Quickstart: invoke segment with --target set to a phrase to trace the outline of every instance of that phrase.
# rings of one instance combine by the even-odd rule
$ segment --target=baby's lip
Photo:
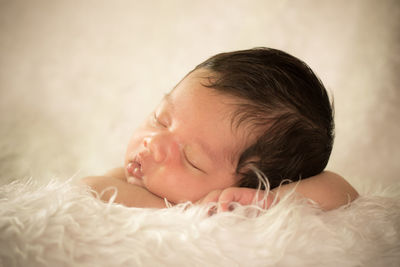
[[[129,162],[126,168],[129,175],[129,176],[134,177],[140,179],[142,179],[144,174],[143,173],[143,169],[142,162],[140,158],[141,157],[136,156],[133,161]]]

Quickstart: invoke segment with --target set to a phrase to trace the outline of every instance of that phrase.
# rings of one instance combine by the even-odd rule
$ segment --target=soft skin
[[[174,203],[189,201],[194,202],[213,190],[222,189],[235,185],[237,181],[235,170],[238,159],[238,152],[246,145],[245,128],[233,128],[231,122],[231,114],[235,109],[235,98],[219,94],[215,90],[202,86],[208,81],[203,77],[207,74],[200,71],[195,71],[182,80],[173,91],[164,97],[160,104],[139,129],[135,131],[128,145],[125,160],[125,175],[131,183],[141,186],[160,197],[165,198]]]
[[[279,188],[272,189],[266,200],[262,204],[264,208],[269,208],[273,202],[279,201],[279,196],[281,196],[286,192],[292,190],[295,186],[295,190],[299,197],[303,197],[311,200],[315,202],[324,210],[331,210],[349,203],[358,197],[358,193],[344,178],[337,174],[329,171],[325,171],[320,174],[303,180],[297,183],[293,183],[284,185]],[[165,200],[147,190],[140,186],[131,184],[126,181],[124,168],[120,167],[109,171],[103,176],[97,176],[87,177],[81,180],[99,194],[109,187],[113,187],[117,189],[118,193],[114,201],[129,207],[158,208],[165,208],[166,204]],[[256,196],[257,190],[249,188],[229,187],[224,189],[218,189],[210,192],[195,202],[198,204],[205,204],[211,202],[219,202],[221,205],[221,211],[228,211],[230,202],[237,202],[243,205],[253,204],[253,200]],[[106,190],[100,198],[104,201],[108,201],[114,192],[113,190]],[[263,196],[265,192],[261,191],[257,196]],[[274,200],[275,196],[278,199]]]
[[[174,204],[190,201],[194,203],[204,203],[217,201],[224,203],[223,210],[228,210],[227,203],[238,202],[244,205],[251,204],[256,193],[255,189],[235,187],[239,180],[235,172],[240,152],[253,141],[255,137],[247,133],[245,126],[237,128],[232,127],[232,114],[235,110],[235,105],[239,100],[233,97],[219,94],[214,90],[204,86],[207,82],[208,73],[200,69],[189,74],[164,98],[156,109],[134,133],[128,145],[123,169],[117,168],[111,171],[104,176],[88,177],[82,180],[98,193],[111,186],[116,187],[118,191],[116,202],[129,206],[142,207],[165,207],[165,199]],[[320,204],[322,208],[327,210],[336,208],[356,198],[358,194],[350,184],[337,174],[330,172],[324,172],[319,175],[305,179],[298,183],[296,190],[299,194]],[[106,191],[101,198],[106,201],[110,198],[112,191]],[[280,192],[290,189],[295,184],[289,184],[281,187]],[[270,206],[267,202],[265,207]]]

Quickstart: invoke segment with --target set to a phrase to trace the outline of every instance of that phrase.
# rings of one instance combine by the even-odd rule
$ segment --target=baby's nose
[[[167,147],[166,141],[164,136],[159,135],[152,135],[154,136],[145,137],[143,141],[143,146],[150,151],[151,154],[155,162],[160,163],[164,161],[166,157]]]

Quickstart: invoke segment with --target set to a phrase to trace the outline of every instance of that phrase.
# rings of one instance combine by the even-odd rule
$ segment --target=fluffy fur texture
[[[209,208],[185,204],[162,210],[130,208],[111,203],[104,203],[93,197],[85,187],[74,184],[71,180],[63,182],[53,180],[46,185],[39,185],[31,181],[16,182],[0,187],[0,266],[11,266],[398,266],[400,259],[400,191],[398,187],[391,190],[378,190],[367,192],[351,204],[330,212],[322,212],[314,205],[302,200],[296,200],[293,194],[286,195],[277,205],[266,211],[260,210],[256,207],[245,207],[237,206],[234,211],[208,215]]]

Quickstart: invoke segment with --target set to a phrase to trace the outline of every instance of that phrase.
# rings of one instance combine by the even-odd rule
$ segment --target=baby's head
[[[125,162],[126,174],[134,183],[146,187],[149,191],[174,203],[185,201],[196,201],[211,191],[232,186],[257,187],[260,181],[253,169],[259,169],[268,178],[271,188],[276,187],[284,179],[296,180],[318,174],[325,168],[331,152],[333,141],[333,119],[331,106],[324,86],[305,63],[279,50],[260,48],[219,54],[212,57],[199,65],[184,78],[163,100],[156,110],[134,134],[128,147]]]
[[[306,178],[320,173],[326,166],[332,149],[334,124],[331,104],[325,88],[320,80],[306,64],[298,59],[282,51],[264,48],[217,54],[196,67],[196,69],[208,69],[213,75],[208,86],[221,93],[237,97],[243,101],[237,106],[232,119],[234,127],[245,124],[249,132],[256,132],[257,137],[240,155],[236,171],[240,179],[239,185],[247,187],[258,187],[258,181],[254,172],[249,166],[252,165],[265,174],[269,181],[271,188],[278,186],[283,179],[288,179],[295,181],[301,178]]]

